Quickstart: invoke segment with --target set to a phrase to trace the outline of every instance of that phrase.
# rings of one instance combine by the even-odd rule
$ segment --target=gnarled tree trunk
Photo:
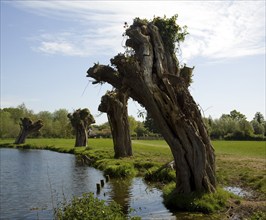
[[[211,192],[215,191],[216,184],[215,173],[215,161],[214,150],[212,146],[197,105],[190,94],[188,88],[190,82],[191,68],[185,67],[180,70],[178,66],[178,61],[174,53],[168,50],[161,37],[158,29],[153,22],[140,22],[136,19],[133,24],[127,29],[126,34],[130,37],[125,44],[135,50],[134,56],[128,57],[122,54],[117,55],[110,61],[116,68],[109,66],[96,64],[87,71],[89,77],[93,78],[98,82],[104,81],[109,83],[118,89],[122,88],[127,88],[131,97],[143,105],[154,120],[156,124],[169,146],[174,157],[176,168],[176,191],[181,194],[185,194],[197,191],[200,192]]]
[[[25,143],[25,140],[28,135],[35,132],[39,132],[39,131],[43,126],[43,122],[40,120],[39,120],[35,122],[31,122],[33,121],[29,118],[25,117],[26,118],[20,118],[21,121],[20,126],[21,129],[19,134],[16,140],[15,139],[15,144],[21,144]]]
[[[76,110],[73,114],[68,114],[68,118],[70,119],[72,126],[74,129],[76,134],[75,147],[83,146],[87,146],[88,138],[88,132],[89,126],[94,123],[95,123],[95,121],[93,117],[90,113],[90,111],[86,108],[84,109],[80,109]]]
[[[126,92],[118,91],[111,91],[113,92],[108,92],[102,97],[101,102],[99,106],[99,111],[107,113],[108,119],[111,129],[113,139],[115,155],[114,156],[115,158],[132,156],[132,150],[130,134],[129,128],[128,115],[127,107],[128,95]]]

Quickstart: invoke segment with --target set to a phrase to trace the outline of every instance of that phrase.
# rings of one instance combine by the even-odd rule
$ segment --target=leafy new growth
[[[176,43],[182,42],[185,40],[185,36],[188,34],[187,30],[187,26],[180,27],[176,22],[178,17],[177,13],[176,15],[172,16],[173,17],[167,18],[165,15],[162,19],[162,17],[154,17],[153,22],[159,29],[159,31],[163,41],[166,48],[166,49],[170,50],[170,52],[174,53],[176,48]]]

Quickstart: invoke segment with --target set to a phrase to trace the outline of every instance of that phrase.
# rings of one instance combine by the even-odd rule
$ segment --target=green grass
[[[216,154],[216,160],[217,168],[216,173],[219,185],[239,186],[248,190],[252,190],[256,192],[259,199],[265,199],[266,193],[266,177],[265,172],[266,146],[266,142],[258,141],[213,141],[214,146]]]
[[[175,188],[175,183],[170,183],[163,189],[164,202],[166,205],[168,207],[175,210],[189,211],[193,211],[195,212],[199,211],[207,214],[216,212],[221,211],[223,211],[226,207],[228,199],[233,198],[235,198],[235,196],[219,187],[217,189],[215,193],[209,193],[205,194],[193,193],[184,195],[176,194],[174,190]]]
[[[216,155],[226,155],[243,156],[261,158],[265,158],[266,154],[266,142],[260,141],[212,141],[215,151]],[[170,149],[167,144],[164,140],[133,140],[132,142],[134,154],[135,157],[142,156],[155,156],[155,158],[151,158],[159,161],[164,162],[171,158],[171,153]],[[51,147],[51,148],[68,150],[74,148],[75,139],[32,139],[28,138],[25,145],[31,145],[31,147],[43,149],[44,148]],[[89,148],[93,150],[106,151],[113,153],[113,144],[111,139],[89,139]],[[0,139],[0,145],[7,144],[11,146],[14,141],[13,139]],[[82,151],[86,148],[80,147],[79,150]],[[157,158],[160,155],[161,159]]]
[[[17,145],[12,143],[14,143],[14,139],[1,139],[0,142],[0,147],[8,147],[15,148],[15,147],[19,148],[28,149],[28,148],[33,149],[44,149],[61,152],[64,153],[74,153],[75,149],[74,146],[75,140],[73,139],[47,139],[49,138],[33,139],[30,138],[26,139],[26,144]]]
[[[241,156],[248,157],[265,158],[266,156],[266,142],[262,141],[212,141],[213,145],[215,149],[215,153],[218,155],[228,155]]]

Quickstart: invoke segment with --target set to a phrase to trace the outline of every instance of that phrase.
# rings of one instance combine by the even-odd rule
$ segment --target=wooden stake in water
[[[97,190],[97,194],[99,194],[101,189],[101,185],[98,183],[96,184]]]

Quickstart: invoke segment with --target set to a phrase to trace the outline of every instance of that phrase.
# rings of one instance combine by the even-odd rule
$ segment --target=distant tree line
[[[259,112],[256,113],[252,121],[248,121],[245,115],[233,109],[229,114],[224,114],[218,119],[212,119],[211,117],[207,118],[204,118],[205,126],[206,124],[211,139],[237,140],[265,140],[266,132],[266,123],[263,115]]]
[[[0,109],[0,115],[1,119],[0,128],[0,138],[16,138],[20,131],[20,118],[28,117],[34,121],[41,119],[44,125],[39,133],[35,133],[28,137],[51,138],[75,138],[73,128],[68,117],[69,113],[66,109],[60,109],[53,112],[45,111],[40,111],[39,113],[35,113],[27,108],[24,103],[18,106]],[[263,115],[259,112],[256,113],[252,121],[248,121],[245,115],[233,109],[229,114],[224,114],[218,119],[204,118],[204,121],[209,133],[211,139],[232,140],[265,140],[266,132],[266,123]],[[144,122],[136,120],[133,116],[129,116],[130,134],[133,139],[158,139],[162,137],[154,122],[150,116],[146,114]],[[89,136],[93,138],[111,138],[112,135],[109,123],[107,122],[100,125],[91,125],[89,131]]]
[[[38,113],[34,113],[33,111],[26,108],[25,104],[21,104],[20,106],[0,109],[0,114],[1,119],[0,128],[0,138],[16,138],[20,130],[20,119],[26,117],[27,117],[34,121],[42,120],[44,126],[41,128],[39,133],[35,133],[28,137],[56,138],[70,138],[74,137],[71,124],[67,116],[69,112],[65,109],[61,109],[57,110],[52,113],[48,111],[41,111]]]

